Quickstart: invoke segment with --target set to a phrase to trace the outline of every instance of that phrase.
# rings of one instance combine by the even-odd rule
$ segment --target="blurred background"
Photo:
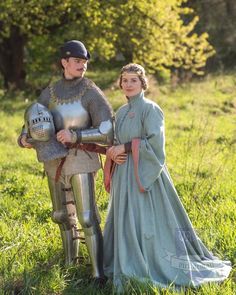
[[[104,91],[115,112],[126,100],[116,83],[121,67],[130,62],[142,63],[148,73],[149,87],[145,95],[159,104],[165,113],[166,162],[177,191],[197,232],[204,243],[216,256],[232,262],[233,269],[229,278],[220,284],[208,284],[195,289],[189,288],[176,293],[172,288],[161,290],[157,287],[139,284],[131,280],[125,286],[125,294],[162,295],[236,295],[236,229],[236,94],[236,0],[230,0],[102,0],[1,0],[0,5],[0,224],[0,295],[42,295],[115,294],[111,282],[102,290],[95,289],[89,279],[91,266],[85,245],[81,244],[79,265],[65,267],[58,226],[51,220],[52,207],[42,163],[37,162],[35,151],[19,148],[16,142],[24,122],[25,108],[36,99],[42,89],[60,77],[59,54],[60,46],[66,41],[73,39],[81,40],[92,54],[86,74]],[[103,226],[106,218],[109,199],[103,185],[103,174],[100,168],[96,180],[96,198]]]
[[[23,89],[28,86],[34,89],[42,86],[42,74],[48,75],[55,74],[57,68],[58,54],[59,47],[66,41],[72,39],[77,39],[84,42],[92,54],[92,59],[91,63],[93,67],[111,68],[122,65],[128,62],[137,62],[145,66],[148,72],[154,74],[161,81],[169,81],[174,85],[183,82],[188,82],[192,77],[201,76],[211,71],[234,70],[236,63],[236,4],[234,0],[153,0],[149,1],[141,0],[116,1],[76,0],[53,1],[37,0],[5,0],[0,2],[0,88],[5,89]]]

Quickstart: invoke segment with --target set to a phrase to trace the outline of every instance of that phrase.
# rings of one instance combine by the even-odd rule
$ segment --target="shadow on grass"
[[[17,278],[10,279],[3,284],[0,294],[9,295],[30,295],[28,294],[54,295],[58,294],[65,295],[91,295],[95,294],[108,295],[112,294],[112,283],[109,281],[103,285],[103,287],[96,285],[91,277],[91,265],[86,265],[86,261],[80,262],[80,265],[71,267],[64,267],[61,260],[61,254],[57,252],[57,255],[47,263],[38,263],[36,267],[30,270],[26,270]],[[55,277],[57,277],[57,281],[55,281]],[[57,264],[59,260],[60,264]]]

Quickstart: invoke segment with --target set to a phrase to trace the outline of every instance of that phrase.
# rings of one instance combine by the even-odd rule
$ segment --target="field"
[[[197,289],[190,289],[177,293],[170,290],[161,290],[151,286],[144,286],[132,281],[128,282],[124,294],[170,294],[227,295],[236,294],[236,176],[236,83],[235,72],[208,76],[203,79],[172,89],[167,85],[159,85],[153,77],[150,78],[150,87],[146,96],[156,101],[161,107],[165,114],[166,130],[166,144],[167,164],[182,201],[194,226],[207,247],[222,259],[229,259],[234,266],[229,279],[220,284],[206,285]],[[5,93],[0,89],[0,116],[1,120],[0,129],[0,263],[0,294],[33,294],[52,295],[61,294],[65,295],[82,294],[110,294],[114,292],[110,282],[101,290],[94,288],[89,279],[90,265],[85,246],[81,245],[81,265],[72,267],[63,267],[63,256],[58,226],[51,221],[51,204],[46,181],[42,165],[37,162],[34,150],[20,149],[16,144],[16,140],[22,126],[24,109],[36,98],[29,92],[11,92]],[[105,92],[115,110],[124,103],[125,99],[116,85],[117,72],[113,71],[88,73]],[[102,219],[102,226],[104,225],[109,197],[102,185],[102,172],[100,171],[97,178],[97,201]]]

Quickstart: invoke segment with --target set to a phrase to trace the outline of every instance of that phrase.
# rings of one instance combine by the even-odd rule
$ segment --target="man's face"
[[[61,61],[62,65],[64,68],[64,75],[66,79],[71,79],[81,77],[83,77],[87,69],[87,61],[86,59],[71,57],[67,58],[69,59],[62,59]]]

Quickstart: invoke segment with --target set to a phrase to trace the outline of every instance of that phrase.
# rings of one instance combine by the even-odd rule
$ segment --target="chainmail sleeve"
[[[82,105],[88,112],[90,116],[92,124],[91,128],[86,130],[82,130],[80,134],[80,141],[85,143],[88,142],[93,142],[105,144],[111,144],[113,141],[113,126],[112,109],[105,96],[99,88],[93,83],[89,88],[84,95],[81,100]]]
[[[101,122],[109,120],[112,121],[112,109],[110,105],[102,91],[95,85],[93,85],[92,88],[88,89],[81,101],[83,105],[88,111],[90,115],[93,127],[98,127],[101,123]]]
[[[39,96],[37,101],[41,104],[48,108],[49,107],[50,99],[51,96],[50,95],[49,87],[47,87],[41,92],[40,96]]]

